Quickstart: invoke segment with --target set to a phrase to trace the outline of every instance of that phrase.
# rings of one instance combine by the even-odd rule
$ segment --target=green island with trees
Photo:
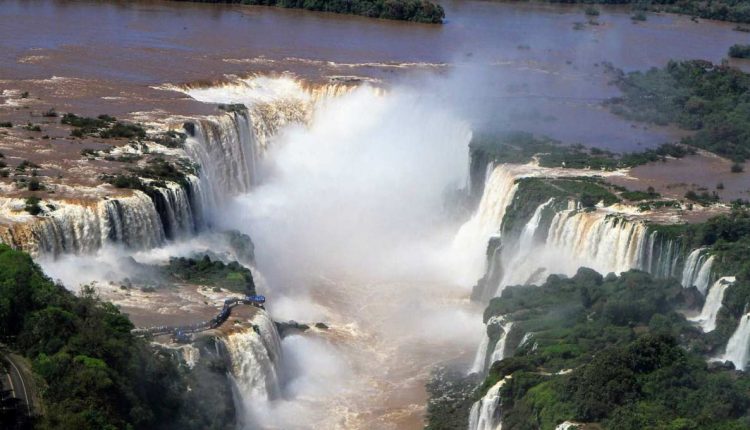
[[[476,376],[452,382],[454,389],[452,408],[446,408],[441,396],[446,383],[432,383],[428,387],[434,400],[428,404],[428,430],[456,428],[444,423],[468,422],[469,405],[478,400],[500,380],[507,378],[499,392],[503,429],[553,429],[564,421],[594,424],[597,428],[622,430],[659,429],[742,429],[750,426],[750,377],[722,364],[709,364],[702,353],[706,343],[703,333],[678,311],[695,308],[700,302],[700,294],[693,288],[685,289],[675,280],[658,280],[643,272],[633,271],[604,277],[590,269],[582,268],[571,279],[552,274],[542,286],[517,286],[505,288],[501,297],[493,299],[485,311],[484,320],[500,315],[514,323],[506,338],[506,358],[491,365],[488,375],[476,388],[469,389]],[[492,325],[487,331],[495,342],[503,332],[501,328]]]
[[[444,9],[439,4],[426,0],[351,0],[347,1],[337,0],[172,0],[176,1],[185,1],[207,3],[218,3],[271,6],[344,14],[358,15],[366,17],[434,24],[441,24],[445,17]]]

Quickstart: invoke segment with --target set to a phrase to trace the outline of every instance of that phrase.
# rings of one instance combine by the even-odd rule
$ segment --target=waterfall
[[[603,273],[612,272],[620,273],[635,268],[640,268],[643,264],[643,252],[647,234],[647,227],[641,222],[635,222],[601,211],[588,212],[584,211],[570,210],[556,213],[553,219],[548,233],[547,244],[561,255],[571,259],[576,267],[586,266]]]
[[[476,373],[483,373],[484,371],[487,354],[488,349],[490,340],[485,328],[485,332],[483,336],[477,351],[472,365],[469,371],[469,374]]]
[[[505,164],[494,166],[486,184],[478,208],[471,218],[459,230],[454,240],[453,246],[457,253],[466,263],[468,277],[475,279],[481,275],[485,261],[485,249],[489,238],[500,233],[503,220],[507,206],[512,200],[517,189],[516,178]]]
[[[501,426],[500,419],[500,391],[507,379],[502,379],[492,386],[482,398],[473,404],[470,411],[469,426],[469,430],[500,430]]]
[[[720,361],[731,361],[737,370],[744,370],[748,363],[748,355],[750,344],[750,314],[745,314],[742,317],[737,328],[729,340],[724,354],[720,357]]]
[[[251,186],[256,182],[257,174],[257,163],[260,150],[258,141],[251,131],[250,119],[247,112],[242,110],[215,117],[210,117],[193,122],[193,129],[185,143],[185,149],[190,158],[201,166],[201,185],[205,190],[208,207],[216,207],[216,204],[221,203],[224,196],[248,192]]]
[[[554,199],[550,198],[548,201],[538,206],[529,221],[527,222],[522,231],[519,238],[519,249],[518,256],[527,256],[531,250],[534,243],[534,239],[542,217],[543,211],[553,203]]]
[[[713,284],[710,288],[700,315],[690,320],[698,323],[704,332],[709,332],[715,330],[716,326],[716,319],[719,311],[722,305],[724,295],[727,288],[735,282],[735,277],[722,277]]]
[[[531,267],[529,257],[534,248],[536,234],[538,230],[544,210],[554,202],[552,198],[538,206],[530,219],[525,225],[519,237],[518,247],[515,253],[511,258],[508,267],[517,269],[515,270],[508,270],[503,273],[503,277],[498,284],[493,287],[492,297],[498,296],[502,291],[503,287],[509,285],[525,283],[535,268]]]
[[[6,216],[10,223],[3,225],[0,231],[0,241],[36,256],[43,254],[56,256],[65,253],[83,254],[95,251],[106,243],[119,243],[131,248],[138,249],[157,246],[163,243],[165,234],[160,217],[151,199],[140,191],[133,191],[131,195],[92,201],[45,201],[40,204],[44,211],[38,217],[32,217],[23,212],[23,206]]]
[[[643,251],[644,253],[640,268],[658,278],[665,278],[676,277],[681,254],[678,242],[672,239],[666,239],[656,231],[652,231],[648,236]]]
[[[476,353],[475,358],[471,367],[468,373],[485,373],[491,364],[504,358],[506,346],[506,340],[513,323],[505,320],[504,316],[493,316],[486,322],[484,336]],[[490,345],[491,341],[489,333],[490,330],[495,330],[495,326],[501,332],[493,348],[492,353],[488,355]]]
[[[228,352],[232,367],[232,374],[240,395],[245,403],[250,403],[257,400],[270,400],[276,398],[280,391],[278,375],[278,369],[281,352],[280,337],[273,322],[265,311],[258,310],[251,321],[253,327],[230,333],[223,339]]]
[[[498,361],[500,361],[505,357],[506,345],[508,336],[513,325],[513,322],[509,322],[501,326],[502,332],[501,336],[498,340],[490,357],[488,364],[490,365]]]
[[[172,239],[188,236],[192,234],[196,231],[196,222],[193,207],[194,204],[190,196],[191,192],[184,187],[171,182],[167,182],[165,187],[159,187],[155,188],[158,195],[153,197],[157,211],[160,215],[161,221],[167,238]],[[192,186],[193,182],[188,182],[188,186]]]
[[[715,257],[706,254],[704,248],[699,248],[692,251],[689,255],[684,266],[681,284],[686,288],[695,286],[704,296],[710,283],[711,272],[711,268]]]

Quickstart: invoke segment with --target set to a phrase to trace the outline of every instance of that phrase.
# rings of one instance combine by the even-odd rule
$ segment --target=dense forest
[[[619,73],[616,82],[625,96],[612,101],[612,111],[634,120],[663,124],[675,124],[685,129],[695,131],[694,135],[683,139],[683,143],[710,151],[739,162],[750,159],[750,75],[733,68],[700,60],[687,61],[671,61],[662,69],[653,68],[645,72]]]
[[[493,299],[485,312],[485,320],[501,315],[515,323],[506,336],[513,355],[493,364],[485,381],[475,391],[457,390],[452,395],[455,401],[449,409],[439,400],[438,389],[447,385],[433,383],[430,387],[435,401],[428,407],[429,429],[447,429],[446,422],[468,422],[468,405],[479,399],[498,381],[507,378],[500,391],[503,429],[552,429],[565,420],[595,424],[605,429],[636,430],[647,428],[670,429],[742,429],[750,427],[750,377],[722,364],[708,364],[700,351],[704,334],[677,311],[698,307],[701,295],[693,288],[685,289],[675,280],[658,280],[643,272],[631,271],[618,276],[610,274],[605,277],[589,269],[581,268],[572,279],[553,275],[541,286],[519,286],[506,288],[500,298]],[[453,387],[466,387],[460,382],[453,382]]]
[[[442,6],[427,0],[173,0],[177,1],[189,1],[209,3],[228,3],[272,6],[338,13],[358,15],[367,17],[425,23],[442,23],[445,16]]]
[[[204,375],[197,381],[196,374],[179,365],[173,354],[150,346],[146,341],[131,335],[132,323],[111,304],[99,300],[91,288],[84,288],[79,297],[48,279],[27,254],[0,245],[0,334],[5,344],[28,359],[38,380],[36,384],[44,404],[44,416],[33,418],[34,427],[54,429],[214,429],[225,428],[234,421],[230,392],[221,393],[221,389],[206,382],[227,379],[219,363],[214,363],[214,369],[202,369]],[[0,415],[0,420],[8,418],[7,422],[0,422],[0,428],[15,428],[17,421],[7,415]],[[228,401],[229,406],[218,407],[212,398],[219,398]]]
[[[711,19],[735,22],[746,23],[750,22],[750,4],[745,0],[540,0],[552,3],[591,4],[617,4],[631,5],[638,10],[645,10],[661,12],[669,12],[689,15],[707,19]]]

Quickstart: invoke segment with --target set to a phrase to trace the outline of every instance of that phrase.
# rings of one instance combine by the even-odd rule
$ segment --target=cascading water
[[[167,238],[172,239],[188,236],[192,234],[196,231],[197,222],[196,218],[201,219],[194,215],[193,203],[189,191],[184,187],[174,183],[168,182],[165,187],[159,187],[155,190],[160,196],[153,198],[156,208],[160,215],[162,224]],[[195,182],[190,181],[188,186],[192,189],[192,186]]]
[[[724,295],[727,288],[735,282],[735,277],[722,277],[713,284],[710,288],[700,315],[694,318],[691,318],[691,321],[697,322],[705,333],[712,331],[716,328],[716,319],[719,311],[722,305]]]
[[[500,337],[496,343],[492,353],[488,362],[489,364],[497,362],[502,360],[505,356],[507,339],[513,325],[512,321],[502,325],[502,333]]]
[[[120,243],[135,249],[154,247],[163,243],[165,234],[160,218],[151,199],[141,191],[133,191],[132,195],[101,200],[89,204],[69,203],[60,201],[50,202],[41,216],[31,218],[26,215],[21,215],[18,221],[5,226],[0,233],[0,238],[3,242],[26,251],[35,256],[44,254],[55,256],[65,253],[81,254],[93,252],[106,243]]]
[[[703,294],[705,295],[709,285],[711,276],[711,268],[714,260],[713,256],[706,254],[704,248],[699,248],[692,251],[687,258],[683,270],[681,284],[686,288],[694,286]]]
[[[471,367],[468,373],[485,373],[491,364],[504,358],[506,349],[506,341],[509,333],[514,323],[505,320],[503,316],[494,316],[488,320],[485,326],[485,334],[476,353],[475,358]],[[489,351],[491,341],[489,333],[491,331],[498,330],[500,333],[494,345],[491,354]]]
[[[483,397],[472,405],[470,413],[468,430],[498,430],[501,428],[500,417],[500,397],[499,393],[507,379],[502,379],[489,389]]]
[[[201,166],[201,173],[200,177],[208,204],[213,208],[224,197],[229,195],[248,192],[256,181],[257,175],[257,163],[260,152],[259,144],[252,130],[248,114],[244,109],[215,117],[211,117],[193,122],[192,131],[185,144],[185,149],[189,156]]]
[[[279,335],[273,322],[266,312],[259,309],[251,321],[252,328],[232,332],[223,339],[232,365],[232,374],[238,390],[242,398],[252,401],[268,401],[278,396],[280,390],[279,385],[278,370],[281,353],[281,343]]]
[[[490,341],[489,336],[486,332],[486,326],[484,335],[475,355],[475,358],[469,371],[469,374],[476,373],[480,373],[484,372],[485,364],[486,359]]]
[[[648,236],[643,250],[644,254],[640,269],[646,271],[656,277],[661,278],[665,278],[676,277],[681,255],[680,248],[675,240],[663,238],[657,231],[652,231]]]
[[[478,278],[482,271],[485,260],[484,250],[488,240],[491,236],[499,234],[507,206],[512,200],[517,188],[516,177],[509,169],[507,165],[502,164],[494,167],[485,185],[482,197],[477,210],[469,221],[460,227],[453,244],[457,254],[467,263],[461,267],[467,267],[469,281]]]
[[[573,270],[580,266],[584,265],[600,272],[623,272],[633,268],[640,268],[647,229],[643,223],[630,221],[604,212],[564,211],[556,214],[552,221],[548,234],[547,245],[570,258],[576,266]]]
[[[553,203],[555,199],[551,198],[548,201],[538,206],[532,216],[523,228],[519,238],[519,247],[518,256],[527,256],[531,250],[534,243],[535,236],[539,226],[542,217],[543,211]]]
[[[750,350],[750,314],[744,314],[741,318],[737,328],[729,340],[724,354],[718,359],[721,361],[731,361],[734,365],[736,369],[743,370],[747,367]]]

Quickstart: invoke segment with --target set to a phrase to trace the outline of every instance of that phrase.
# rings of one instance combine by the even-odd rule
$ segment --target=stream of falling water
[[[434,366],[464,363],[470,360],[481,328],[481,320],[466,298],[465,292],[443,285],[413,282],[364,283],[325,279],[320,279],[312,285],[307,303],[318,310],[331,328],[285,338],[282,342],[286,383],[283,389],[285,399],[269,403],[266,415],[258,418],[260,426],[268,428],[383,429],[414,429],[423,427],[424,408],[427,402],[425,385]]]
[[[258,186],[229,203],[219,224],[249,233],[256,245],[258,268],[268,279],[269,312],[277,321],[325,322],[329,329],[314,329],[282,339],[281,395],[275,399],[242,398],[252,408],[254,427],[265,429],[421,429],[427,397],[425,385],[433,368],[441,364],[465,367],[471,359],[482,328],[480,309],[469,303],[469,285],[459,283],[457,259],[450,246],[458,226],[443,210],[445,191],[466,182],[467,147],[471,134],[468,126],[423,93],[406,90],[383,94],[365,86],[317,106],[308,124],[282,128],[263,162],[268,173]]]

